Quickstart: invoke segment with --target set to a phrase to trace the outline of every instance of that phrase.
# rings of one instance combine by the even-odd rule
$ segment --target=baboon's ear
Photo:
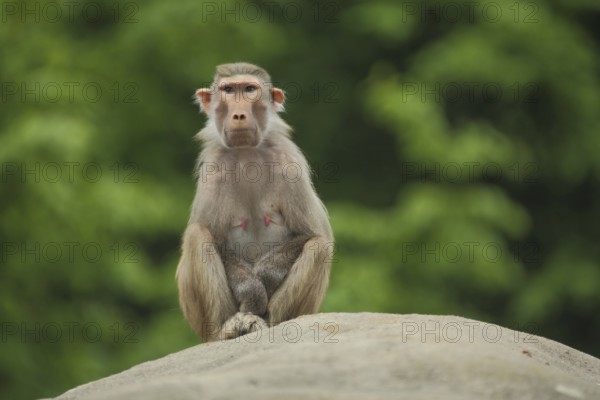
[[[208,115],[210,110],[210,106],[212,95],[212,93],[210,89],[206,88],[202,88],[197,90],[195,94],[196,98],[196,103],[199,103],[201,107],[201,110],[207,114]]]
[[[274,105],[277,112],[284,111],[285,94],[283,90],[277,88],[273,88],[272,90],[271,88],[271,97]]]

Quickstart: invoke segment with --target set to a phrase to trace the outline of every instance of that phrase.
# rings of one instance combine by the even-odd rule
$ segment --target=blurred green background
[[[216,64],[244,60],[265,67],[289,96],[284,117],[295,129],[295,138],[314,168],[316,188],[329,209],[337,243],[330,288],[321,311],[457,314],[549,337],[600,357],[600,223],[600,83],[599,78],[600,4],[591,0],[445,2],[441,1],[235,1],[119,2],[103,0],[90,2],[2,1],[0,32],[0,262],[0,398],[16,399],[58,395],[69,388],[199,343],[179,312],[174,277],[180,242],[195,189],[193,166],[200,147],[192,138],[205,122],[191,99],[195,89],[210,83]]]

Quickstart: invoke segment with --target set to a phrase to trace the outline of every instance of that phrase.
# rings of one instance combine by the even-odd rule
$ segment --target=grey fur
[[[261,99],[268,108],[266,128],[259,132],[260,139],[256,147],[227,147],[211,113],[206,125],[196,136],[204,144],[196,166],[198,182],[188,225],[183,237],[182,254],[176,275],[180,294],[180,303],[185,317],[196,332],[206,340],[232,337],[231,328],[242,326],[239,313],[252,315],[253,327],[260,327],[263,318],[273,325],[297,316],[316,312],[325,294],[327,288],[333,248],[333,237],[326,209],[314,190],[309,166],[301,151],[290,139],[291,129],[279,116],[270,97]],[[258,76],[263,83],[271,80],[265,70],[251,64],[237,63],[218,66],[214,84],[218,84],[220,79],[241,74]],[[249,331],[240,327],[239,334]]]

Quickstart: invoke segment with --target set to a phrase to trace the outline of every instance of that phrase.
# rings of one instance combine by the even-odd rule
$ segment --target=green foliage
[[[600,347],[592,333],[600,331],[600,276],[599,231],[600,106],[598,6],[586,1],[481,2],[472,10],[465,3],[426,1],[317,2],[305,0],[277,3],[243,0],[224,2],[114,2],[105,0],[80,4],[71,15],[63,2],[3,2],[0,27],[0,324],[0,398],[26,398],[57,395],[68,388],[198,343],[178,311],[174,272],[194,190],[192,171],[198,147],[191,138],[204,122],[192,100],[194,89],[208,84],[218,63],[243,60],[263,65],[288,95],[286,119],[296,130],[295,138],[316,171],[316,187],[329,208],[337,243],[330,288],[321,310],[456,314],[531,331],[599,356]],[[56,19],[51,4],[58,4],[63,14]]]

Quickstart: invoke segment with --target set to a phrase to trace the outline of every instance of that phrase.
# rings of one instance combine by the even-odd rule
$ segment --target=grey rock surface
[[[363,313],[333,313],[304,316],[263,331],[232,340],[202,344],[134,367],[118,374],[77,387],[61,395],[58,399],[300,399],[412,399],[416,400],[491,399],[545,400],[562,399],[600,399],[600,360],[551,340],[478,321],[452,316],[407,315]]]

